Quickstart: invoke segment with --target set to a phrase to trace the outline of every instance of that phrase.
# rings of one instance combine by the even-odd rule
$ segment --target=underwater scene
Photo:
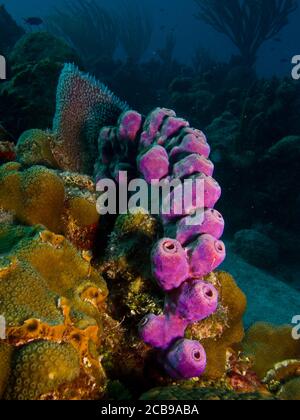
[[[109,401],[117,407],[118,401],[151,401],[256,400],[300,400],[300,6],[300,0],[1,0],[0,11],[0,400],[70,400]],[[175,414],[173,405],[159,414]],[[127,414],[112,409],[109,414]]]

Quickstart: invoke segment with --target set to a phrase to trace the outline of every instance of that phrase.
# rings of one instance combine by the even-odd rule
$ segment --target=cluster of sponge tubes
[[[188,220],[192,216],[189,208],[184,208],[181,217],[173,213],[166,215],[161,214],[161,219],[164,225],[165,237],[156,244],[152,252],[152,269],[154,277],[166,295],[164,313],[160,317],[150,313],[139,325],[140,336],[145,343],[160,351],[160,358],[168,374],[175,379],[187,379],[200,376],[205,372],[207,362],[205,350],[199,342],[185,339],[185,331],[190,324],[204,320],[210,316],[217,310],[219,297],[215,287],[204,280],[205,276],[212,272],[224,261],[226,252],[224,243],[220,240],[224,230],[224,218],[214,208],[221,195],[221,189],[218,183],[213,179],[214,165],[209,159],[210,149],[205,136],[201,131],[191,128],[188,122],[179,118],[170,110],[157,108],[144,121],[141,115],[134,111],[126,111],[119,119],[117,131],[118,143],[123,140],[134,142],[138,151],[137,166],[142,177],[150,184],[154,181],[181,179],[191,181],[191,203],[195,203],[197,198],[198,179],[202,181],[204,202],[201,209],[205,213],[201,224],[191,224]],[[103,138],[107,136],[107,127],[100,135],[103,151]],[[172,203],[172,197],[168,198]]]

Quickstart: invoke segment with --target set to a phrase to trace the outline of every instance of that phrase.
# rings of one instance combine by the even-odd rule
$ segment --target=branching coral
[[[54,34],[60,36],[74,48],[83,59],[89,68],[95,65],[97,61],[112,60],[117,46],[118,34],[117,26],[114,17],[94,0],[88,2],[80,0],[70,2],[66,2],[62,9],[56,9],[55,13],[47,18],[46,22],[48,30]]]
[[[152,21],[140,4],[134,0],[124,0],[124,3],[121,14],[119,18],[120,34],[120,41],[125,51],[129,64],[136,64],[139,62],[149,46],[151,40],[153,29]]]
[[[217,0],[195,0],[200,9],[197,17],[211,26],[216,30],[230,38],[230,39],[239,50],[244,64],[252,65],[255,63],[258,51],[264,42],[273,38],[288,24],[288,16],[298,8],[297,1],[293,0],[225,0],[221,1]]]

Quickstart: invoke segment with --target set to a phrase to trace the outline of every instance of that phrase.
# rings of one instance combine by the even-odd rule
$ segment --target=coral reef
[[[123,0],[117,9],[101,4],[94,0],[88,2],[77,0],[71,3],[64,2],[45,18],[45,27],[51,34],[63,39],[82,59],[85,69],[109,86],[120,96],[126,98],[131,105],[142,111],[149,110],[148,106],[154,107],[157,103],[156,86],[160,84],[165,90],[181,66],[175,59],[170,60],[175,44],[175,40],[172,34],[165,36],[166,41],[161,43],[159,50],[151,59],[144,62],[154,31],[154,21],[146,7],[140,2],[135,0]]]
[[[246,308],[247,301],[245,296],[236,284],[233,278],[229,274],[222,272],[217,272],[209,275],[205,280],[214,286],[218,292],[219,296],[219,304],[216,312],[208,319],[202,322],[193,324],[187,332],[187,336],[192,339],[200,341],[206,349],[207,357],[207,367],[205,375],[208,379],[219,379],[223,377],[227,368],[228,358],[230,354],[234,353],[236,346],[243,340],[244,336],[243,318]]]
[[[23,167],[28,167],[36,165],[40,165],[45,166],[51,168],[58,168],[58,164],[56,162],[51,149],[51,143],[53,140],[53,135],[49,132],[44,131],[36,129],[32,129],[24,132],[18,140],[16,149],[18,161],[20,162]]]
[[[224,219],[215,207],[221,196],[221,187],[213,180],[214,166],[209,159],[211,151],[203,132],[192,128],[186,120],[178,118],[174,111],[159,107],[146,116],[131,110],[105,87],[72,65],[65,65],[58,87],[56,114],[52,130],[29,130],[22,134],[15,148],[3,143],[4,156],[0,171],[0,308],[7,322],[6,338],[0,341],[0,397],[6,399],[99,399],[118,394],[129,398],[155,387],[164,387],[144,394],[142,399],[273,399],[273,395],[280,399],[290,399],[299,395],[299,342],[290,343],[290,329],[277,330],[269,326],[255,326],[244,336],[243,317],[246,307],[246,298],[230,275],[216,270],[225,258],[225,246],[221,240],[224,229]],[[138,177],[157,187],[165,181],[189,180],[192,187],[189,192],[190,202],[179,212],[175,205],[169,213],[163,212],[164,202],[157,202],[157,217],[147,214],[140,202],[136,211],[110,217],[99,216],[96,204],[98,196],[95,183],[106,178],[117,182],[119,187],[126,181],[124,171],[128,173],[128,180]],[[298,140],[287,138],[270,148],[264,162],[278,161],[286,146],[297,152]],[[196,201],[197,180],[203,185],[204,205]],[[177,204],[176,187],[166,195],[170,204]],[[239,164],[249,168],[256,160],[248,156]],[[1,129],[1,142],[11,141],[8,133]],[[204,217],[200,223],[188,224],[200,214]],[[232,92],[231,100],[242,95],[242,90]],[[268,354],[271,347],[278,349],[269,358]],[[15,154],[6,156],[7,149]]]
[[[204,73],[189,79],[184,83],[184,79],[176,79],[170,87],[171,106],[177,109],[191,121],[200,121],[210,141],[212,149],[211,159],[216,165],[216,177],[222,180],[223,193],[218,205],[225,219],[229,219],[227,230],[228,239],[233,240],[236,233],[246,230],[254,231],[256,237],[263,235],[269,244],[269,248],[261,244],[255,256],[255,263],[273,272],[276,277],[279,271],[284,273],[284,281],[297,288],[297,281],[293,281],[293,270],[280,266],[288,264],[297,264],[298,259],[294,251],[299,235],[299,204],[298,199],[300,192],[298,185],[287,182],[286,168],[289,168],[289,174],[294,179],[299,178],[299,165],[296,164],[299,153],[299,137],[300,131],[299,120],[297,116],[299,107],[299,86],[290,79],[280,79],[260,80],[256,78],[246,86],[242,84],[236,87],[221,75],[233,71],[235,67],[229,64],[218,65]],[[237,252],[242,253],[247,244],[240,240]],[[250,79],[236,75],[235,79],[241,81]],[[239,206],[231,206],[239,195]],[[249,257],[249,245],[243,256]],[[275,258],[278,251],[281,258]]]
[[[14,143],[9,142],[5,141],[1,141],[0,144],[0,164],[15,160],[16,156],[15,147]]]
[[[300,352],[300,345],[299,341],[293,339],[292,334],[292,327],[276,327],[269,324],[259,323],[252,326],[247,333],[243,343],[243,347],[246,353],[255,357],[255,363],[254,367],[261,378],[265,377],[267,373],[276,364],[286,360],[296,359],[299,358]]]
[[[1,224],[0,238],[1,258],[1,312],[6,320],[6,339],[1,341],[1,352],[5,357],[0,360],[6,362],[5,368],[1,370],[1,397],[8,399],[80,399],[100,397],[104,390],[106,378],[100,363],[98,353],[100,348],[102,332],[102,314],[105,309],[105,300],[108,294],[106,283],[91,266],[64,237],[56,235],[39,227],[26,227]],[[53,266],[60,269],[53,270]]]

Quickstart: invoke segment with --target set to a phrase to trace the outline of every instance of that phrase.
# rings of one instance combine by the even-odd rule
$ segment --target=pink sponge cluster
[[[119,168],[133,167],[150,184],[166,180],[190,180],[192,187],[190,191],[192,203],[197,203],[196,194],[199,187],[198,180],[202,181],[203,191],[203,201],[197,209],[193,206],[184,209],[183,213],[179,215],[174,212],[160,215],[166,236],[156,244],[152,252],[151,259],[153,276],[166,295],[164,312],[161,316],[149,315],[139,325],[140,336],[145,343],[160,351],[160,357],[167,373],[176,379],[186,379],[199,376],[206,370],[206,355],[201,343],[184,338],[186,329],[190,324],[204,320],[214,313],[218,306],[218,293],[214,286],[204,281],[205,276],[214,270],[224,261],[226,255],[225,244],[220,240],[224,230],[224,218],[214,208],[221,196],[221,189],[218,183],[213,179],[214,165],[209,159],[210,149],[205,136],[201,131],[191,128],[188,122],[176,117],[175,111],[157,108],[144,120],[141,115],[133,111],[128,111],[122,114],[116,128],[103,128],[100,134],[101,151],[101,170],[98,174],[98,179],[108,173],[116,179]],[[190,223],[190,219],[199,209],[202,213],[201,223]],[[123,161],[112,159],[118,149]],[[169,197],[170,202],[175,201],[174,190]],[[133,164],[132,150],[136,151]]]

